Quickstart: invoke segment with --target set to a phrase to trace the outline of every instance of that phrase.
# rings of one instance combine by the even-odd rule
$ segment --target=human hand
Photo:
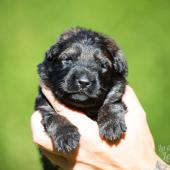
[[[40,147],[45,155],[50,159],[53,164],[58,166],[65,170],[73,169],[74,170],[107,170],[114,169],[121,170],[119,169],[136,170],[140,169],[143,170],[154,170],[157,161],[161,161],[155,152],[154,142],[147,123],[146,116],[145,112],[139,102],[133,90],[127,85],[124,95],[122,99],[128,108],[128,111],[125,116],[126,126],[127,124],[127,131],[124,137],[117,143],[109,144],[99,136],[99,132],[97,123],[89,118],[81,112],[68,108],[55,99],[52,94],[50,90],[46,88],[42,88],[43,92],[56,111],[60,114],[64,116],[73,124],[78,127],[79,131],[81,135],[80,142],[78,149],[74,151],[70,152],[66,154],[62,153],[58,153],[54,150],[51,139],[47,136],[41,123],[41,115],[37,110],[32,116],[31,123],[33,135],[33,139],[36,144]]]

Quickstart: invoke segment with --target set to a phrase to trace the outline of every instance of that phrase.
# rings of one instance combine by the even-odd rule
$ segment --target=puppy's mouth
[[[92,98],[96,98],[98,96],[94,95],[88,94],[85,90],[81,89],[77,92],[75,92],[70,94],[72,99],[74,99],[74,100],[82,102]]]
[[[73,106],[85,108],[90,107],[95,107],[101,104],[101,102],[99,101],[103,101],[98,99],[101,99],[101,97],[103,98],[103,96],[98,96],[98,94],[93,94],[85,90],[80,90],[80,89],[77,91],[70,91],[68,92],[67,90],[67,102],[71,105]]]

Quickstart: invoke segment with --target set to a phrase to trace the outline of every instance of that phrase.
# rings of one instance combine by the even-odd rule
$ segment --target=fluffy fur
[[[120,49],[112,39],[100,33],[81,28],[75,28],[61,34],[57,42],[49,48],[45,55],[44,61],[38,65],[38,70],[40,81],[50,88],[56,98],[69,107],[73,107],[82,111],[98,123],[100,135],[107,140],[113,141],[121,138],[122,134],[126,131],[126,127],[124,117],[126,110],[126,105],[120,100],[123,94],[127,83],[126,78],[128,70],[127,68],[127,64]],[[77,128],[64,117],[55,112],[42,93],[39,87],[39,94],[36,99],[35,106],[35,110],[39,110],[42,114],[43,119],[42,122],[47,133],[50,136],[57,151],[62,152],[68,152],[76,148],[79,143],[80,135]],[[49,167],[44,169],[53,169]]]

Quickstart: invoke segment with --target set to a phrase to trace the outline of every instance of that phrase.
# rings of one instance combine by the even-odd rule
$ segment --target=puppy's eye
[[[62,64],[67,65],[68,65],[72,64],[73,60],[72,62],[72,58],[68,57],[62,60]]]
[[[102,69],[102,71],[104,74],[107,70],[107,64],[105,63],[101,63],[100,65]]]

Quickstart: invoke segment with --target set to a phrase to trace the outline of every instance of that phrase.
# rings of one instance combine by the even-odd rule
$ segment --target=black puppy
[[[107,140],[113,141],[121,138],[121,136],[126,130],[124,115],[126,111],[126,105],[120,100],[125,90],[125,85],[127,84],[126,77],[128,71],[126,62],[119,48],[112,39],[102,34],[89,30],[81,28],[75,28],[63,33],[55,44],[46,52],[44,61],[38,65],[38,70],[41,82],[51,89],[55,97],[69,107],[73,107],[82,111],[98,123],[100,135]],[[35,106],[35,110],[39,110],[42,114],[43,119],[42,122],[47,133],[51,138],[56,149],[61,152],[67,152],[76,148],[79,143],[80,135],[77,128],[64,117],[60,115],[55,111],[42,93],[40,88],[38,97],[36,99]]]

